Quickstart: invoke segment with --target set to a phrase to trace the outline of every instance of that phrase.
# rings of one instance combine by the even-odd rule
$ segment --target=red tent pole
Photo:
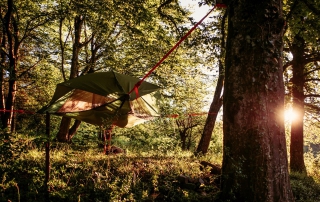
[[[50,175],[50,115],[47,111],[46,113],[46,128],[47,142],[45,144],[46,162],[45,160],[45,182],[44,186],[46,190],[45,191],[45,200],[48,201],[49,201],[49,196],[48,183]]]

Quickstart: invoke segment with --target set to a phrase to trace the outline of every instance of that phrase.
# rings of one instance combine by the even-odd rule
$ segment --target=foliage
[[[132,135],[115,135],[112,143],[127,150],[126,154],[103,156],[102,150],[97,147],[95,128],[90,128],[91,132],[86,133],[82,130],[81,135],[77,136],[71,144],[51,142],[51,176],[49,181],[50,197],[52,201],[180,201],[213,201],[219,189],[215,176],[209,175],[207,170],[200,171],[199,162],[204,160],[216,164],[221,164],[221,146],[222,136],[215,132],[214,137],[219,138],[212,142],[209,153],[206,157],[195,157],[192,152],[183,152],[179,147],[174,146],[175,138],[171,136],[148,137],[143,133]],[[11,147],[4,146],[5,142],[1,139],[1,151],[8,151],[1,155],[3,160],[4,154],[14,154],[5,156],[5,161],[0,164],[0,201],[43,201],[45,191],[43,186],[44,180],[44,139],[39,143],[40,138],[31,138],[26,135],[19,134],[10,137]],[[319,165],[316,158],[306,156],[310,172],[307,177],[297,173],[291,173],[291,183],[296,201],[318,201],[320,193],[320,180]],[[178,179],[181,174],[195,179],[201,178],[207,182],[194,190],[197,185],[182,186]]]
[[[12,134],[2,131],[1,130],[0,139],[0,163],[6,166],[6,164],[10,164],[19,158],[22,153],[26,152],[26,148],[28,144],[27,140],[26,139],[24,140],[18,139],[20,138],[12,135]]]
[[[298,173],[291,173],[290,176],[290,181],[293,193],[294,193],[295,201],[298,202],[312,202],[319,201],[320,199],[320,194],[319,196],[320,190],[320,186],[319,182],[316,182],[313,176],[308,176],[304,174]]]
[[[198,160],[190,153],[184,153],[179,150],[172,151],[171,155],[167,153],[160,152],[155,149],[143,154],[142,152],[130,151],[127,155],[111,156],[102,155],[100,150],[95,146],[57,143],[52,143],[51,156],[51,177],[49,183],[50,195],[50,199],[54,201],[116,201],[148,201],[152,200],[161,201],[194,201],[203,200],[210,201],[218,191],[217,185],[210,183],[198,189],[192,189],[182,188],[176,178],[181,174],[195,178],[203,177],[205,173],[199,170]],[[42,201],[44,196],[43,183],[44,176],[43,147],[34,147],[34,144],[29,144],[27,153],[22,154],[10,164],[8,171],[4,172],[4,165],[0,166],[2,182],[0,187],[1,201],[16,200],[18,195],[21,201]]]

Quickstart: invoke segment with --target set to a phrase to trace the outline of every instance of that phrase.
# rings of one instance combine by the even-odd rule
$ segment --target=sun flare
[[[297,115],[297,113],[291,108],[289,108],[285,110],[284,113],[284,117],[286,121],[292,121],[296,119]]]

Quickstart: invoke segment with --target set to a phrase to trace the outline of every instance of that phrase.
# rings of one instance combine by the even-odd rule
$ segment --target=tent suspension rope
[[[199,24],[201,24],[204,19],[216,8],[224,8],[227,6],[224,4],[216,4],[206,15],[189,30],[175,45],[175,46],[172,47],[162,58],[140,81],[135,84],[134,88],[130,90],[129,95],[130,95],[134,90],[136,94],[136,98],[139,98],[138,89],[144,80],[159,66],[183,41],[196,29]]]

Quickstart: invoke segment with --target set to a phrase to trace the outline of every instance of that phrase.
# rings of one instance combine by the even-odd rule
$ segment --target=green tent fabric
[[[48,113],[72,118],[96,125],[114,124],[120,127],[130,127],[142,123],[155,117],[159,116],[158,109],[156,105],[156,98],[150,94],[158,90],[160,88],[153,84],[143,81],[138,89],[139,93],[138,99],[135,93],[128,94],[140,80],[136,78],[111,71],[109,72],[101,72],[93,73],[78,77],[59,84],[57,86],[51,102],[38,111],[38,113]]]

